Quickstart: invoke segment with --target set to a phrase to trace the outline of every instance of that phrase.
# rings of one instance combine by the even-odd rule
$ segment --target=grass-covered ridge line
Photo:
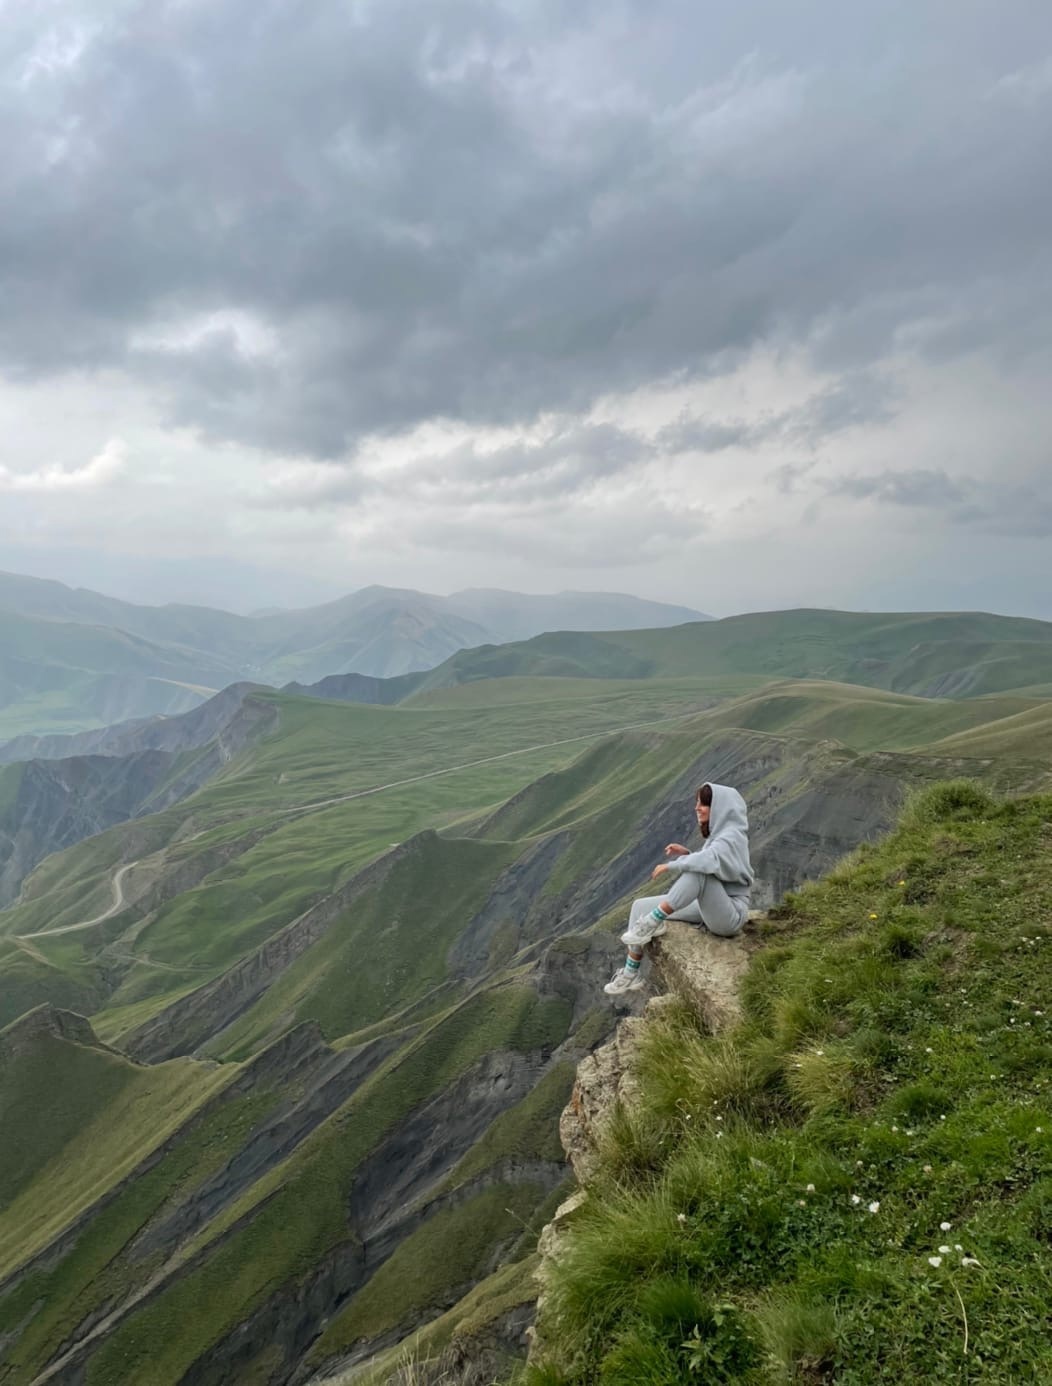
[[[913,802],[895,833],[879,847],[864,848],[824,881],[787,898],[748,977],[743,1024],[721,1039],[704,1036],[685,1007],[651,1023],[641,1060],[642,1104],[614,1126],[596,1183],[555,1267],[541,1324],[553,1360],[527,1374],[532,1386],[646,1386],[689,1381],[762,1383],[835,1380],[841,1386],[893,1381],[1013,1383],[1052,1380],[1052,1104],[1049,1091],[1052,1043],[1046,950],[1052,950],[1052,796],[997,802],[969,783],[932,788]]]

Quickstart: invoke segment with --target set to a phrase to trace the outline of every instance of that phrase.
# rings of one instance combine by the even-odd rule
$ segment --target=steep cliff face
[[[748,926],[738,938],[718,938],[694,926],[671,922],[665,935],[651,945],[646,973],[648,985],[643,1013],[623,1015],[609,1041],[581,1059],[570,1098],[560,1118],[560,1139],[579,1184],[542,1231],[538,1245],[540,1259],[535,1272],[538,1292],[537,1307],[543,1303],[547,1279],[563,1243],[563,1234],[587,1197],[584,1187],[596,1167],[603,1135],[620,1109],[631,1108],[638,1097],[637,1056],[649,1019],[673,999],[679,999],[695,1011],[710,1034],[720,1034],[740,1017],[741,990],[753,954],[762,946],[757,930],[760,917],[755,912]],[[531,1361],[552,1354],[535,1327],[529,1331]]]
[[[94,755],[107,756],[125,756],[148,750],[176,752],[196,748],[228,729],[245,700],[264,685],[241,682],[230,685],[204,703],[182,714],[135,719],[77,733],[62,735],[19,736],[0,745],[0,763],[35,760],[57,760]]]

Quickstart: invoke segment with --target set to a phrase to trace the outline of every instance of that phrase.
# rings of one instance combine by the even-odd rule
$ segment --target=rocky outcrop
[[[741,1016],[741,989],[752,955],[760,945],[755,930],[759,916],[754,914],[750,926],[738,938],[719,938],[693,926],[670,921],[666,934],[651,945],[647,978],[649,996],[642,1014],[623,1016],[610,1040],[580,1061],[572,1093],[560,1119],[560,1138],[580,1186],[558,1209],[537,1243],[540,1259],[536,1273],[538,1288],[538,1310],[543,1302],[546,1283],[574,1216],[587,1199],[587,1184],[597,1167],[604,1133],[615,1113],[638,1100],[639,1082],[636,1067],[640,1045],[648,1022],[675,996],[696,1010],[709,1033],[717,1034],[733,1026]],[[535,1328],[531,1332],[530,1358],[537,1361],[544,1356],[544,1342]]]
[[[46,1003],[24,1014],[0,1032],[0,1066],[5,1066],[34,1051],[45,1036],[97,1049],[116,1055],[116,1051],[98,1039],[89,1021],[82,1015]]]
[[[630,1106],[638,1093],[634,1064],[644,1023],[644,1018],[629,1016],[618,1022],[613,1038],[581,1061],[570,1099],[561,1116],[559,1131],[563,1147],[579,1181],[584,1184],[594,1171],[605,1127],[620,1106]]]

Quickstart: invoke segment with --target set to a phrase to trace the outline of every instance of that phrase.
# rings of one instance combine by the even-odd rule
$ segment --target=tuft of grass
[[[803,1294],[799,1290],[783,1291],[776,1290],[763,1298],[754,1311],[756,1321],[767,1358],[767,1378],[772,1386],[792,1386],[830,1379],[837,1348],[837,1314],[833,1303]]]

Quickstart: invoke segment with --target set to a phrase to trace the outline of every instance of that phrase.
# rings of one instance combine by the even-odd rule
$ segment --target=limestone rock
[[[735,938],[717,937],[696,926],[670,921],[665,934],[651,945],[652,978],[663,991],[679,995],[700,1013],[708,1030],[715,1034],[733,1025],[741,1016],[741,985],[758,942],[749,928]]]
[[[560,1118],[560,1139],[579,1181],[585,1181],[594,1168],[598,1143],[605,1123],[609,1121],[618,1103],[630,1104],[638,1089],[633,1072],[634,1060],[644,1022],[642,1018],[629,1016],[622,1020],[610,1041],[585,1057],[578,1066],[577,1076],[569,1101]]]

